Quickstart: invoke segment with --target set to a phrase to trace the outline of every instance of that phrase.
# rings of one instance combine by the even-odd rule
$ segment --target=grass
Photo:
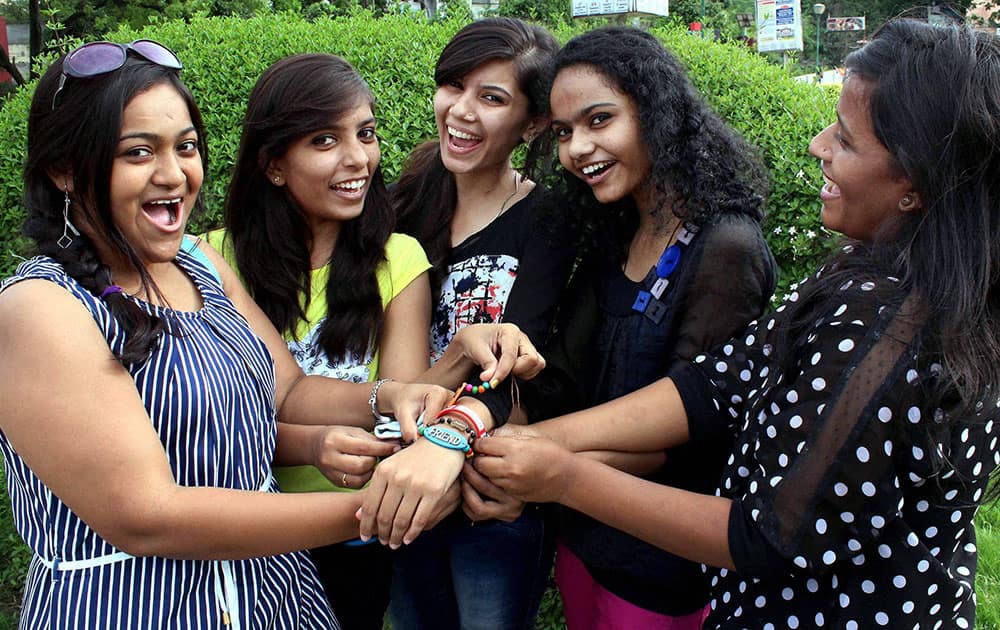
[[[976,520],[979,551],[979,568],[976,583],[978,602],[976,630],[1000,630],[1000,501],[983,507]],[[17,626],[17,618],[23,580],[30,557],[26,547],[13,529],[10,510],[10,503],[5,490],[6,486],[0,469],[0,630],[14,630]],[[566,627],[557,593],[551,586],[543,598],[537,622],[537,630],[558,630]]]

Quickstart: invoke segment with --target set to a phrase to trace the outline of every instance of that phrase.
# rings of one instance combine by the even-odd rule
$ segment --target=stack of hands
[[[312,462],[336,486],[361,489],[362,505],[357,513],[360,523],[359,535],[364,541],[374,537],[393,548],[412,542],[422,531],[429,529],[460,506],[472,521],[494,519],[515,521],[524,509],[529,484],[523,483],[537,474],[529,458],[518,455],[517,443],[538,437],[544,448],[569,453],[541,436],[541,432],[525,424],[508,424],[475,443],[475,457],[468,458],[459,450],[449,450],[418,436],[418,418],[432,418],[452,400],[453,393],[437,385],[386,383],[378,393],[388,399],[386,407],[393,409],[402,437],[397,439],[378,439],[373,433],[359,427],[332,425],[313,443]],[[459,330],[441,361],[480,367],[478,378],[485,382],[503,381],[509,376],[530,381],[545,367],[545,360],[529,340],[514,324],[476,324]]]

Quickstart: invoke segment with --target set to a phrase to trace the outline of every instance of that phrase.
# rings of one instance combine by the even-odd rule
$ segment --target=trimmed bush
[[[465,20],[446,20],[429,23],[420,15],[392,15],[378,18],[363,10],[346,17],[309,22],[289,13],[248,18],[212,18],[162,22],[137,31],[125,28],[107,37],[118,42],[148,36],[173,48],[186,66],[181,74],[196,96],[208,129],[210,165],[205,188],[207,214],[193,219],[191,231],[199,231],[218,224],[225,188],[238,143],[246,99],[258,75],[275,60],[294,53],[324,51],[341,55],[354,64],[371,85],[376,96],[384,169],[389,180],[397,176],[403,158],[419,141],[435,134],[431,105],[434,89],[431,72],[438,53]],[[741,46],[720,44],[687,35],[684,31],[664,28],[653,30],[689,68],[692,79],[718,111],[760,149],[773,178],[767,224],[768,238],[781,267],[781,289],[810,272],[824,254],[827,239],[819,224],[818,188],[821,182],[816,161],[805,151],[810,138],[832,119],[836,94],[792,81],[783,71]],[[33,85],[11,96],[0,111],[0,236],[0,278],[10,273],[29,245],[19,236],[23,213],[21,201],[21,169],[25,148],[26,116]],[[553,28],[562,42],[590,26],[584,21]]]

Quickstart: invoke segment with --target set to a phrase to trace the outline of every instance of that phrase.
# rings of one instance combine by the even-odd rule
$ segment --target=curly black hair
[[[658,202],[652,212],[666,223],[663,208],[669,206],[677,217],[699,225],[722,213],[742,214],[761,221],[768,184],[766,171],[755,149],[721,119],[691,84],[681,63],[652,34],[633,28],[613,26],[596,29],[571,39],[556,56],[551,77],[553,81],[561,70],[580,65],[593,67],[607,80],[609,85],[633,100],[638,108],[640,129],[651,158],[651,179],[657,191]],[[610,226],[620,239],[629,240],[637,225],[638,211],[630,199],[606,205],[599,204],[586,184],[568,173],[564,177],[571,204],[582,212],[583,221],[600,225],[602,234]]]

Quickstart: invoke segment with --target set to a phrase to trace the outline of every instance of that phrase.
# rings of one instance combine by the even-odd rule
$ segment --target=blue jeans
[[[395,554],[389,611],[393,630],[533,630],[541,597],[546,587],[553,557],[552,537],[547,529],[541,506],[530,504],[513,524],[494,520],[472,524],[460,510]]]

